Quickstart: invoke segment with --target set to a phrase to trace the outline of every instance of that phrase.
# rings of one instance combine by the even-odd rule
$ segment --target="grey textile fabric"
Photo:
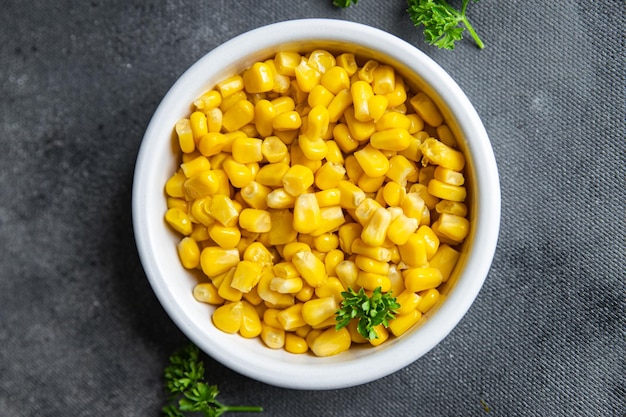
[[[130,205],[134,162],[146,125],[163,95],[189,65],[219,44],[247,30],[278,21],[308,17],[327,17],[356,21],[384,29],[416,45],[447,70],[474,103],[490,135],[499,168],[503,199],[501,233],[492,269],[477,300],[461,323],[441,344],[415,363],[381,380],[345,390],[315,392],[286,390],[252,381],[205,357],[209,377],[220,389],[223,403],[263,405],[268,416],[626,416],[626,314],[625,53],[626,4],[620,0],[550,2],[535,0],[484,1],[469,4],[469,16],[487,46],[481,51],[467,38],[452,51],[439,50],[424,43],[422,33],[409,22],[404,1],[363,0],[355,7],[339,11],[328,1],[311,2],[222,0],[199,2],[139,0],[29,2],[7,0],[0,11],[0,331],[0,416],[157,416],[165,400],[161,376],[169,354],[187,342],[158,303],[142,271],[133,240]]]

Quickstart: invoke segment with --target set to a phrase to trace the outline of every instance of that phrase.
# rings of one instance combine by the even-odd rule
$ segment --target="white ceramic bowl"
[[[500,215],[500,188],[495,160],[487,134],[474,108],[459,87],[442,68],[413,46],[390,34],[374,28],[346,21],[322,19],[307,19],[276,23],[247,32],[221,45],[200,59],[180,77],[159,105],[146,131],[137,160],[133,188],[133,212],[134,230],[140,258],[153,290],[170,317],[195,344],[214,359],[248,377],[280,387],[311,390],[344,388],[369,382],[390,374],[412,363],[433,348],[455,327],[471,306],[487,275],[497,243]],[[192,101],[227,76],[238,73],[255,61],[266,59],[279,50],[308,50],[318,48],[349,52],[391,64],[402,74],[407,82],[427,93],[439,106],[466,155],[466,173],[472,229],[462,249],[462,255],[438,306],[425,315],[425,319],[408,333],[377,348],[353,348],[346,353],[322,358],[307,354],[297,355],[265,347],[259,339],[245,339],[238,335],[224,334],[211,324],[212,307],[195,301],[192,295],[192,289],[196,280],[180,265],[175,246],[179,240],[165,224],[163,219],[166,208],[163,186],[177,166],[173,145],[172,132],[176,121],[189,114]]]

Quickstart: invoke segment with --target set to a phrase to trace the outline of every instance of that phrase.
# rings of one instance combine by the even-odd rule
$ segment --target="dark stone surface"
[[[501,236],[491,272],[476,302],[456,329],[435,349],[407,368],[376,382],[340,391],[305,392],[286,390],[251,381],[205,357],[211,381],[219,385],[224,403],[262,404],[269,416],[622,416],[626,412],[625,273],[626,238],[624,33],[626,8],[619,0],[547,2],[537,0],[471,3],[468,13],[487,46],[481,52],[467,39],[451,52],[429,47],[405,15],[406,3],[362,0],[357,7],[338,11],[327,1],[305,2],[269,1],[257,4],[249,1],[43,1],[22,2],[8,0],[0,13],[0,321],[0,416],[157,416],[164,400],[160,375],[170,353],[187,341],[161,308],[145,277],[134,244],[131,220],[131,188],[134,163],[144,130],[161,97],[188,66],[217,45],[247,30],[277,21],[307,17],[330,17],[356,21],[382,28],[416,45],[444,67],[465,91],[480,113],[492,141],[500,172],[503,198]]]

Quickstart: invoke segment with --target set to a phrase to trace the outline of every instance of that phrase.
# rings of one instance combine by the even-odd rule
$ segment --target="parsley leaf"
[[[430,44],[442,48],[452,50],[456,41],[461,40],[464,31],[466,28],[480,49],[484,49],[484,44],[475,31],[466,15],[466,10],[470,0],[463,0],[461,10],[459,11],[450,6],[445,0],[408,0],[409,7],[407,11],[411,20],[415,26],[423,25],[425,40]],[[480,0],[472,0],[477,3]],[[465,27],[459,27],[460,23]]]
[[[346,291],[341,293],[343,297],[340,309],[336,312],[336,329],[338,330],[346,326],[354,319],[358,320],[357,329],[359,333],[365,338],[369,340],[378,338],[374,327],[381,325],[388,327],[389,321],[395,317],[396,310],[400,307],[395,298],[389,293],[382,293],[381,287],[377,287],[369,298],[362,287],[357,293],[351,288]]]
[[[200,412],[206,417],[218,417],[227,412],[261,412],[263,408],[252,406],[228,406],[221,403],[216,399],[219,392],[216,386],[207,384],[204,380],[204,363],[199,360],[199,349],[194,345],[188,345],[174,353],[170,358],[170,364],[165,368],[164,375],[166,386],[170,393],[169,402],[162,410],[166,417],[185,417],[185,413],[192,412]]]
[[[341,8],[346,8],[352,5],[353,3],[355,6],[358,2],[358,0],[333,0],[334,7],[335,6]]]

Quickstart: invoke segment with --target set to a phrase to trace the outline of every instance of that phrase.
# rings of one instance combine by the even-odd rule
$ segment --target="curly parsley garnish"
[[[358,320],[357,331],[365,338],[369,340],[378,338],[374,328],[379,325],[388,326],[391,319],[395,318],[396,310],[401,306],[396,302],[396,298],[389,293],[382,293],[381,287],[377,287],[369,298],[362,287],[357,293],[351,288],[346,291],[341,293],[343,297],[340,309],[337,311],[336,320],[337,320],[336,329],[338,330],[348,325],[350,321],[354,319]]]

